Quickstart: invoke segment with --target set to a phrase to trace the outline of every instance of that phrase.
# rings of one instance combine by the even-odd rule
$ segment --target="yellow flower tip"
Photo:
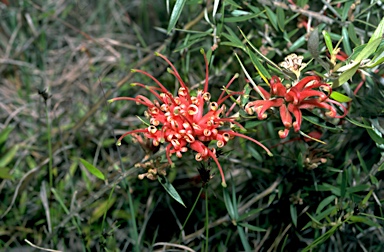
[[[239,76],[239,74],[237,73],[235,73],[234,78],[238,78]]]
[[[118,146],[121,146],[121,141],[119,141],[115,144]]]
[[[171,68],[167,68],[167,72],[171,74],[174,74],[174,72]]]
[[[133,73],[137,72],[137,69],[131,69],[132,74]]]
[[[110,99],[106,102],[110,103],[114,102],[114,99]]]
[[[221,184],[222,186],[222,187],[226,188],[227,186],[226,182],[224,181],[223,180]]]
[[[160,56],[160,53],[159,52],[155,52],[154,55],[156,56]]]
[[[201,47],[200,52],[201,54],[205,54],[205,50],[202,48]]]
[[[267,152],[268,156],[273,157],[273,156],[272,152],[269,151]]]

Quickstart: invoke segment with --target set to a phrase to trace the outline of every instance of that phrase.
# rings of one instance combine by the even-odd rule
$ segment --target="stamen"
[[[211,98],[211,94],[209,92],[205,92],[203,95],[203,97],[204,101],[208,102]]]
[[[178,95],[184,97],[188,96],[187,95],[188,90],[186,88],[182,87],[180,87],[178,91]]]
[[[198,113],[199,111],[198,107],[196,105],[192,104],[190,106],[189,104],[188,110],[188,114],[190,115],[194,115]]]
[[[199,153],[198,152],[195,156],[195,159],[198,161],[202,161],[203,159],[201,154]]]
[[[220,140],[218,141],[217,142],[217,147],[221,148],[225,146],[225,142],[221,140]]]
[[[215,111],[218,109],[218,104],[215,102],[211,102],[210,105],[209,109]]]
[[[156,120],[156,119],[152,117],[153,118],[149,119],[149,123],[153,125],[154,126],[159,126],[160,124],[159,120]]]

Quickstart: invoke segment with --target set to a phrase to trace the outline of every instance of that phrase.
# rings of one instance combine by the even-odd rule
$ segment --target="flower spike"
[[[173,64],[163,54],[157,53],[155,54],[161,58],[170,65],[169,73],[175,76],[175,77],[180,84],[180,88],[175,96],[158,80],[152,75],[142,70],[134,69],[131,71],[145,75],[155,82],[156,86],[150,86],[140,83],[135,83],[132,85],[148,90],[156,99],[152,101],[144,95],[138,95],[134,98],[130,97],[119,97],[111,99],[109,102],[121,100],[133,101],[147,107],[145,114],[150,124],[143,128],[126,132],[118,139],[118,145],[125,136],[140,133],[146,138],[152,141],[153,146],[158,146],[163,143],[165,144],[166,157],[169,163],[172,164],[171,158],[174,153],[179,159],[190,149],[197,153],[195,157],[197,161],[205,161],[211,158],[215,161],[220,172],[223,187],[227,186],[226,185],[224,172],[216,154],[216,148],[222,148],[235,136],[243,138],[254,142],[267,151],[268,155],[273,155],[266,147],[256,140],[242,134],[236,132],[230,129],[221,129],[226,123],[235,124],[242,127],[233,117],[223,117],[226,110],[224,101],[230,97],[243,94],[243,92],[232,92],[226,95],[226,91],[236,78],[238,78],[238,73],[233,77],[226,86],[217,101],[212,101],[210,93],[208,92],[209,70],[207,57],[202,49],[205,65],[205,80],[203,90],[198,90],[193,96]],[[209,145],[212,141],[216,141],[216,147],[210,149]]]

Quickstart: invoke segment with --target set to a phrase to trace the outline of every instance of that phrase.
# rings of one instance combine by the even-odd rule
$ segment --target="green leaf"
[[[239,222],[242,221],[243,221],[243,220],[255,215],[265,209],[261,208],[256,208],[258,209],[254,209],[250,211],[239,216],[238,220]]]
[[[269,84],[269,81],[267,80],[271,79],[271,76],[264,66],[261,63],[256,55],[247,47],[247,52],[249,55],[254,66],[259,74],[266,83]]]
[[[366,129],[368,133],[372,139],[374,141],[379,145],[380,145],[384,144],[384,138],[378,135],[372,128],[370,129],[366,128],[368,129]],[[364,118],[363,121],[365,125],[369,125],[369,124]]]
[[[297,210],[295,205],[291,204],[290,207],[290,212],[292,221],[295,227],[297,227]]]
[[[353,99],[345,95],[335,91],[332,91],[331,95],[329,96],[336,101],[341,102],[341,103],[353,101],[351,100]]]
[[[304,45],[306,41],[306,35],[302,35],[300,38],[296,39],[294,43],[289,47],[289,52],[292,52],[296,50]]]
[[[362,192],[367,190],[371,187],[370,186],[369,184],[361,184],[363,185],[359,185],[352,187],[347,188],[347,192],[350,193]]]
[[[243,48],[245,47],[243,43],[239,38],[238,35],[236,35],[234,31],[227,26],[225,26],[225,28],[228,33],[229,34],[223,33],[221,34],[236,46],[236,47]],[[223,42],[219,43],[221,44],[225,43]]]
[[[244,88],[244,93],[241,97],[241,101],[240,105],[243,106],[244,106],[248,103],[249,99],[249,95],[252,90],[253,90],[251,86],[248,84],[246,84]],[[247,123],[251,123],[253,121],[248,121],[246,122],[245,126],[249,125],[251,124],[247,124]],[[259,124],[252,126],[248,126],[248,129],[249,128],[253,127],[252,128],[257,126]],[[246,128],[247,130],[247,127],[245,127]]]
[[[271,9],[266,6],[264,7],[266,11],[266,15],[267,14],[269,20],[276,31],[278,30],[277,19],[276,15],[275,14]]]
[[[169,23],[167,30],[168,34],[170,33],[175,26],[180,16],[184,6],[186,2],[186,0],[176,0],[175,6],[174,7],[172,11]]]
[[[305,248],[301,251],[304,252],[310,251],[314,248],[319,245],[324,243],[327,239],[331,237],[341,225],[341,223],[338,223],[338,224],[334,226],[329,230],[318,238]]]
[[[347,177],[348,175],[346,170],[344,170],[341,174],[342,179],[340,189],[340,197],[343,198],[345,197],[347,184]]]
[[[340,188],[337,187],[329,184],[328,183],[324,183],[320,185],[318,185],[318,191],[330,191],[335,195],[340,197]]]
[[[263,162],[263,158],[262,157],[257,150],[252,147],[253,146],[247,145],[247,148],[250,153],[252,156],[257,162],[261,163]]]
[[[66,214],[69,214],[69,211],[64,202],[58,191],[57,191],[53,188],[51,188],[51,192],[52,192],[56,199],[59,203],[62,208]]]
[[[19,145],[14,145],[16,146],[11,147],[5,154],[0,157],[0,168],[4,167],[9,163],[10,163],[16,154],[19,147]]]
[[[240,226],[247,228],[252,231],[259,232],[264,232],[267,230],[256,226],[255,226],[245,223],[239,223]]]
[[[346,120],[355,125],[359,127],[365,128],[367,129],[371,129],[372,131],[372,127],[370,126],[368,126],[353,119],[348,117],[345,117]]]
[[[324,123],[321,123],[316,120],[317,119],[318,119],[317,117],[307,116],[302,116],[302,118],[311,123],[326,129],[341,131],[341,130],[338,126],[332,127],[328,126]]]
[[[361,167],[362,167],[364,172],[369,173],[368,168],[367,170],[367,166],[359,151],[357,149],[357,155],[360,162]]]
[[[261,9],[250,4],[246,2],[243,2],[243,4],[247,6],[252,12],[257,13],[263,12],[263,13],[266,11],[261,11]],[[263,14],[262,17],[264,18],[268,18]]]
[[[377,48],[380,44],[382,40],[383,39],[379,38],[372,41],[370,39],[370,41],[358,55],[356,56],[355,60],[356,62],[360,62],[365,59],[366,59],[375,52]]]
[[[382,37],[384,33],[384,18],[382,18],[382,19],[368,42],[368,43],[372,42],[372,41]]]
[[[354,43],[356,47],[357,46],[361,44],[359,39],[357,37],[354,25],[351,23],[349,23],[348,27],[348,31],[349,37],[353,43]]]
[[[170,196],[178,202],[185,207],[186,207],[183,201],[178,193],[171,183],[169,182],[165,176],[158,176],[158,180],[160,183],[164,188]]]
[[[8,168],[0,168],[0,179],[12,179],[12,175],[9,174],[10,169]]]
[[[250,19],[253,19],[257,17],[263,13],[264,12],[262,12],[255,14],[251,14],[239,16],[224,18],[224,22],[232,23],[237,22],[242,22],[246,21]]]
[[[367,64],[366,67],[368,68],[372,68],[377,66],[378,65],[382,64],[384,61],[384,49],[380,54],[376,54],[376,55],[372,60],[372,61]]]
[[[248,237],[246,235],[244,231],[244,228],[238,225],[237,228],[239,236],[244,248],[244,251],[252,251],[251,247],[248,241]]]
[[[364,198],[361,203],[361,205],[365,206],[367,203],[373,192],[373,190],[372,188]]]
[[[368,218],[363,216],[351,216],[348,218],[349,222],[356,223],[361,222],[373,227],[379,227],[381,226],[377,223],[376,223]]]
[[[336,88],[341,85],[348,81],[348,80],[352,78],[358,69],[360,64],[359,62],[354,62],[354,63],[350,65],[349,69],[345,71],[341,74],[340,75],[338,79],[333,83],[332,88]]]
[[[13,129],[12,127],[8,127],[4,129],[3,129],[1,133],[0,134],[0,145],[6,142],[6,140],[7,140],[10,133]]]
[[[268,206],[273,202],[277,195],[278,194],[274,193],[270,195],[268,199],[268,203],[267,204]],[[279,190],[279,193],[283,191],[281,190]],[[281,196],[280,194],[279,197]]]
[[[188,42],[177,47],[174,51],[174,52],[178,52],[187,48],[189,48],[193,45],[202,41],[205,40],[205,37],[201,37],[196,39],[191,39],[187,41]]]
[[[227,188],[223,188],[223,197],[226,208],[232,220],[236,220],[235,218],[237,214],[235,211],[237,212],[237,209],[235,210],[231,201],[228,190]]]
[[[335,195],[331,195],[329,196],[323,200],[321,201],[316,210],[316,214],[319,214],[324,208],[325,207],[329,205],[336,197]]]
[[[379,171],[383,171],[384,169],[384,162],[383,162],[379,165],[378,170]]]
[[[349,11],[350,12],[352,4],[355,2],[352,1],[346,1],[348,2],[344,3],[344,5],[342,9],[342,14],[341,16],[342,22],[345,22],[348,16]]]
[[[384,218],[377,216],[369,214],[364,213],[360,213],[360,215],[368,216],[369,217],[378,219],[384,221]]]
[[[343,43],[344,48],[345,52],[347,55],[351,55],[352,54],[352,50],[349,42],[349,35],[346,27],[342,27]]]
[[[237,47],[242,49],[244,47],[242,46],[238,46],[240,45],[232,42],[224,41],[225,42],[220,42],[220,45],[224,46],[233,47]]]
[[[285,22],[285,15],[284,11],[281,7],[277,7],[277,14],[276,12],[277,16],[277,22],[278,26],[282,32],[283,30],[284,32]]]
[[[321,223],[317,221],[314,217],[307,212],[305,213],[310,217],[311,221],[310,221],[300,230],[304,230],[312,226],[314,226],[314,224],[318,225],[319,227],[321,224]]]
[[[264,55],[251,43],[247,37],[239,27],[239,30],[242,35],[247,42],[250,46],[265,62],[274,67],[280,72],[281,72],[285,75],[283,71],[279,66]],[[289,75],[286,75],[287,78],[290,78]],[[267,84],[269,85],[269,81]]]
[[[332,40],[330,35],[327,31],[323,30],[322,32],[325,42],[327,48],[330,54],[332,55],[333,51],[333,47]]]
[[[378,179],[374,176],[372,175],[368,175],[370,176],[371,184],[376,186],[376,188],[379,188],[379,183]]]
[[[87,161],[81,158],[80,157],[80,161],[89,172],[98,178],[104,180],[105,178],[104,174],[97,168]]]
[[[304,165],[303,160],[303,156],[302,152],[299,152],[297,158],[297,165],[299,172],[303,172]]]
[[[239,215],[237,208],[238,210],[238,208],[236,196],[236,188],[235,183],[232,183],[232,203],[234,210],[234,217],[236,218],[234,218],[237,222]]]
[[[114,198],[103,200],[105,201],[99,202],[99,201],[94,204],[94,208],[95,207],[92,213],[88,222],[90,224],[96,221],[101,217],[103,216],[106,211],[107,211],[112,207],[116,200],[116,197],[112,197]]]
[[[239,5],[237,5],[239,4],[232,0],[225,0],[225,2],[233,6],[238,9],[239,9],[243,8]]]

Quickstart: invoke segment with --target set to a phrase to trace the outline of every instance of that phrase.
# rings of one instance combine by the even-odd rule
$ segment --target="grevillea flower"
[[[307,64],[303,62],[304,57],[303,56],[299,56],[293,53],[294,54],[291,54],[286,57],[285,58],[283,62],[279,63],[279,66],[286,70],[295,74],[298,80],[302,70],[307,66]]]
[[[265,100],[258,100],[250,102],[245,106],[245,111],[249,114],[257,114],[259,120],[265,119],[267,116],[266,111],[271,108],[278,108],[285,129],[279,131],[280,138],[285,138],[288,136],[290,128],[293,126],[295,132],[299,132],[302,121],[302,109],[306,109],[321,108],[327,110],[326,115],[335,118],[341,118],[345,116],[347,112],[346,108],[342,104],[331,99],[329,97],[332,91],[331,87],[326,83],[323,82],[319,76],[309,76],[305,77],[292,87],[288,88],[283,85],[277,76],[273,76],[270,81],[270,90],[269,94],[263,87],[258,87],[265,98]],[[330,104],[335,104],[343,108],[344,114],[340,116],[337,113],[335,108]],[[296,120],[293,123],[292,114]]]
[[[208,62],[204,53],[206,71],[204,89],[196,92],[193,96],[172,63],[163,55],[157,53],[157,55],[167,62],[171,68],[167,71],[175,76],[180,84],[180,88],[175,96],[168,90],[154,77],[150,74],[144,71],[136,69],[131,71],[145,75],[154,81],[155,86],[148,86],[141,83],[134,83],[134,85],[147,89],[156,99],[152,101],[144,95],[138,95],[134,98],[130,97],[118,97],[110,100],[110,102],[121,100],[133,101],[147,107],[145,115],[149,121],[147,128],[136,129],[127,132],[120,137],[117,144],[120,145],[122,140],[125,136],[140,133],[144,134],[146,138],[151,139],[154,146],[158,146],[163,143],[166,144],[166,157],[171,164],[171,155],[174,154],[179,158],[190,149],[196,152],[195,160],[200,161],[212,158],[217,165],[221,175],[222,181],[222,185],[226,186],[224,174],[221,166],[216,156],[216,147],[209,148],[209,143],[215,141],[218,148],[225,146],[229,140],[236,136],[244,138],[254,142],[266,150],[270,156],[272,154],[266,147],[256,140],[227,128],[222,128],[226,124],[235,124],[241,127],[232,117],[225,117],[224,112],[226,108],[223,102],[232,95],[241,94],[241,92],[234,92],[226,95],[224,90],[217,101],[211,101],[211,96],[208,90]],[[230,80],[225,89],[228,88],[237,76]]]

